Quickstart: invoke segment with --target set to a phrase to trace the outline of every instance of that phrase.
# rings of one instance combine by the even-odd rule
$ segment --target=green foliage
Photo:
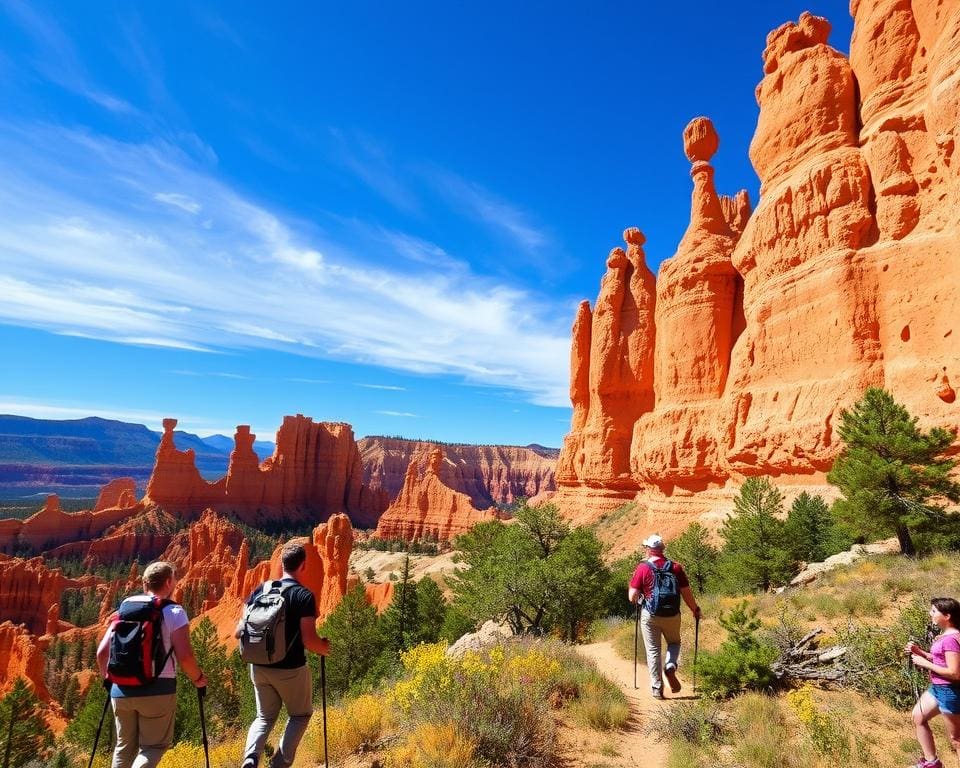
[[[937,426],[926,433],[918,428],[916,419],[885,390],[870,387],[851,410],[842,411],[838,432],[845,446],[828,475],[828,481],[837,486],[844,495],[835,508],[858,537],[896,534],[903,554],[915,555],[914,533],[939,524],[944,521],[944,508],[936,502],[946,499],[955,502],[960,501],[960,485],[949,477],[958,460],[946,456],[956,437],[948,431]]]
[[[219,643],[215,627],[208,617],[203,617],[191,631],[191,641],[197,661],[208,680],[207,693],[204,703],[209,737],[215,739],[228,731],[235,723],[241,704],[233,671],[224,646]],[[182,672],[178,672],[178,690],[175,726],[175,739],[200,744],[202,734],[195,686]]]
[[[575,640],[591,621],[604,611],[604,589],[609,574],[600,557],[602,547],[591,529],[578,529],[572,532],[554,505],[545,504],[538,507],[520,506],[516,511],[514,524],[506,525],[499,521],[481,523],[457,539],[457,546],[469,568],[455,575],[451,581],[456,609],[476,624],[492,618],[506,617],[515,634],[540,633],[554,629],[565,639]]]
[[[717,548],[712,545],[707,529],[695,521],[681,535],[667,546],[666,553],[669,558],[682,564],[690,582],[701,593],[705,593],[715,580],[719,556]]]
[[[473,620],[458,609],[455,604],[450,604],[447,608],[438,639],[443,640],[449,644],[456,642],[459,638],[466,634],[473,632],[477,629],[477,625]]]
[[[728,614],[720,613],[719,623],[728,632],[728,637],[715,653],[701,652],[697,667],[699,686],[705,695],[714,698],[725,698],[745,690],[764,690],[774,685],[775,677],[769,665],[776,658],[777,652],[773,646],[761,641],[756,634],[761,626],[757,608],[749,608],[747,601],[741,601]]]
[[[360,549],[392,552],[405,552],[412,554],[436,555],[440,553],[442,547],[446,547],[447,542],[419,539],[412,541],[401,539],[389,539],[371,538],[364,541],[354,543],[354,549]]]
[[[808,562],[819,562],[834,554],[849,548],[852,542],[836,522],[828,506],[820,496],[812,496],[804,490],[794,501],[788,513],[784,529],[789,551],[794,560]]]
[[[19,768],[31,760],[47,754],[53,744],[53,735],[43,718],[43,705],[27,684],[23,678],[17,678],[12,689],[0,700],[0,767],[5,768]]]
[[[767,478],[752,477],[745,482],[734,502],[734,513],[722,524],[721,533],[723,544],[719,569],[727,589],[731,591],[767,590],[788,580],[793,575],[793,563],[788,551],[783,522],[777,516],[783,510],[783,495]]]
[[[913,687],[914,683],[922,690],[927,684],[927,675],[911,666],[902,650],[911,639],[929,648],[930,641],[927,635],[929,601],[918,597],[905,607],[892,625],[881,628],[852,624],[838,633],[838,641],[848,648],[846,658],[854,673],[851,677],[851,684],[865,695],[880,698],[897,709],[908,710],[914,705]]]
[[[634,606],[627,600],[627,593],[629,582],[639,562],[644,559],[642,553],[637,552],[618,560],[609,567],[609,574],[603,592],[604,615],[625,618],[631,618],[634,613]]]
[[[432,578],[424,577],[416,585],[416,612],[417,620],[414,634],[416,642],[434,643],[440,639],[448,609],[446,601],[439,586]]]
[[[359,584],[346,594],[339,604],[326,620],[320,633],[330,640],[331,651],[327,659],[327,681],[330,691],[336,695],[359,689],[370,677],[378,658],[388,646],[388,641],[381,629],[375,608],[367,603],[364,586]]]
[[[98,676],[90,685],[75,717],[70,721],[64,734],[66,740],[81,749],[89,751],[92,747],[100,718],[107,700],[107,692],[104,688]],[[105,719],[97,754],[108,754],[112,751],[113,731],[113,719],[108,711]]]
[[[380,630],[386,640],[388,649],[395,654],[408,648],[417,641],[417,597],[416,586],[412,579],[409,554],[404,560],[398,580],[395,585],[391,603],[380,618]]]

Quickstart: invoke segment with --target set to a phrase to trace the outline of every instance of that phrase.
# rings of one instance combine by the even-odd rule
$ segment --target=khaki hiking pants
[[[651,688],[654,693],[662,693],[663,688],[661,654],[661,638],[665,639],[667,644],[667,651],[665,665],[679,666],[679,659],[681,643],[680,629],[681,625],[681,617],[679,613],[675,616],[666,617],[653,615],[645,609],[641,613],[640,625],[644,643],[649,673]]]
[[[116,725],[116,743],[111,768],[156,768],[173,739],[176,704],[176,694],[112,698],[112,704]]]
[[[255,689],[257,716],[250,727],[244,753],[244,764],[258,765],[266,741],[278,717],[282,705],[286,706],[288,719],[282,736],[269,768],[288,768],[293,763],[297,748],[307,728],[313,711],[312,698],[312,676],[308,665],[293,669],[281,669],[251,665],[251,676]]]

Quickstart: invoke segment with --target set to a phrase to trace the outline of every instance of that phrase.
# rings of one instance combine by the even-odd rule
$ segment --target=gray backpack
[[[260,594],[245,607],[240,638],[240,654],[244,662],[261,665],[269,665],[282,661],[299,632],[299,627],[288,643],[286,636],[286,621],[287,605],[283,594],[296,583],[284,583],[279,580],[271,580],[263,584]]]

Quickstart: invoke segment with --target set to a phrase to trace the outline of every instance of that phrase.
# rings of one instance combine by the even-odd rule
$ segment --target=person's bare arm
[[[628,589],[628,599],[631,604],[637,603],[640,597],[641,593],[639,589],[630,586]]]
[[[681,595],[691,612],[696,617],[701,617],[702,613],[695,599],[689,586],[680,588]]]
[[[106,678],[108,670],[110,639],[113,631],[112,627],[108,627],[101,640],[98,646],[96,654],[96,661],[101,677]]]
[[[942,666],[935,664],[929,659],[917,653],[913,654],[911,658],[916,667],[927,669],[939,676],[955,682],[960,681],[960,653],[952,651],[947,651],[945,655],[946,666]]]
[[[325,638],[319,637],[316,630],[316,617],[301,617],[300,629],[302,640],[305,648],[315,653],[325,656],[329,654],[329,641]]]
[[[171,639],[177,660],[186,675],[196,687],[201,688],[207,686],[207,679],[198,665],[190,639],[189,626],[182,626],[172,632]]]

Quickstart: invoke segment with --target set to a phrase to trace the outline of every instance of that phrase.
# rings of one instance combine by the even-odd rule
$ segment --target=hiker
[[[324,656],[329,653],[329,642],[316,634],[317,609],[314,594],[300,583],[306,572],[306,552],[302,544],[291,542],[283,547],[281,554],[283,572],[280,580],[271,580],[257,587],[248,599],[244,614],[237,627],[236,636],[241,642],[241,656],[251,663],[251,678],[254,684],[257,716],[250,726],[241,768],[257,768],[266,741],[278,717],[282,705],[286,706],[288,718],[281,740],[269,764],[270,768],[286,768],[293,764],[296,752],[313,712],[313,690],[311,673],[306,661],[305,649]]]
[[[652,694],[655,699],[664,699],[662,675],[667,677],[672,692],[677,693],[683,688],[677,676],[681,643],[681,630],[680,601],[681,597],[697,620],[702,616],[701,611],[690,589],[688,579],[681,564],[666,559],[664,552],[664,540],[657,534],[651,534],[643,543],[646,559],[638,564],[629,585],[628,598],[631,603],[639,604],[642,597],[642,609],[640,624],[645,646]],[[666,661],[661,674],[661,637],[665,638],[667,645]]]
[[[121,602],[99,644],[97,651],[97,664],[110,696],[116,725],[116,743],[111,766],[115,768],[155,768],[173,740],[176,705],[176,681],[178,664],[197,689],[206,688],[207,680],[196,660],[190,638],[189,621],[185,609],[170,599],[176,585],[175,567],[169,562],[159,561],[149,564],[144,570],[142,584],[145,594],[128,597]]]
[[[930,686],[919,698],[912,712],[912,718],[923,755],[914,768],[944,768],[938,757],[934,737],[928,722],[938,714],[942,714],[948,737],[960,760],[960,602],[953,598],[939,597],[932,599],[929,611],[931,624],[939,628],[940,634],[933,642],[929,652],[925,651],[914,641],[909,641],[905,648],[914,666],[929,670]]]

